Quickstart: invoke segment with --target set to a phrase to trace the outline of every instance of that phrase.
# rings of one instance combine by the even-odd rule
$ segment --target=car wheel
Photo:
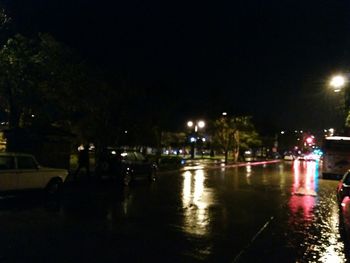
[[[152,169],[149,175],[149,181],[152,182],[156,181],[157,178],[156,169]]]
[[[55,180],[51,180],[46,187],[46,193],[49,197],[52,196],[56,196],[61,193],[62,181],[59,179],[53,179]]]

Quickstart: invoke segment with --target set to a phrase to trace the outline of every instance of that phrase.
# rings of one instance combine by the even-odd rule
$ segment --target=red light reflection
[[[350,215],[349,217],[350,209],[349,205],[350,203],[350,199],[347,195],[343,200],[341,204],[341,208],[342,218],[344,221],[344,225],[347,230],[349,230],[350,228]]]
[[[315,199],[317,187],[318,168],[318,164],[314,162],[302,162],[296,161],[293,165],[293,170],[294,178],[293,176],[292,194],[289,201],[289,207],[291,214],[291,223],[299,222],[301,218],[307,221],[312,221],[314,217],[313,210],[316,201]]]

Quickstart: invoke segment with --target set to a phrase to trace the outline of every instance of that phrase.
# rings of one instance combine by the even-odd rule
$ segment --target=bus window
[[[325,177],[332,176],[336,176],[337,179],[350,169],[350,137],[345,137],[336,136],[332,137],[327,137],[323,142],[323,151],[324,153],[323,158],[322,173]]]

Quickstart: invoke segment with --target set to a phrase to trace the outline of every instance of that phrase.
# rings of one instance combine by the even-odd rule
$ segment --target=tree
[[[186,142],[187,137],[185,132],[163,132],[162,137],[162,146],[167,147],[171,147],[179,149],[183,148]]]
[[[252,125],[251,117],[246,116],[234,117],[221,116],[220,118],[214,121],[213,128],[213,144],[215,145],[223,151],[225,156],[225,163],[229,162],[228,161],[228,157],[229,151],[233,152],[234,161],[237,162],[241,148],[248,148],[253,145],[259,145],[260,143],[258,136],[258,134],[255,130],[253,123]]]
[[[256,147],[261,146],[261,140],[259,135],[255,128],[255,127],[252,121],[252,118],[248,116],[245,116],[241,117],[236,117],[235,120],[237,128],[237,132],[235,134],[234,156],[234,160],[237,161],[241,153],[253,147]]]
[[[50,34],[39,34],[30,38],[20,34],[13,34],[10,29],[11,19],[7,17],[4,11],[0,8],[0,34],[4,39],[0,38],[0,111],[6,112],[10,128],[34,126],[54,126],[64,128],[75,133],[80,141],[89,142],[95,142],[100,145],[117,144],[123,132],[130,128],[130,134],[140,130],[140,120],[144,121],[135,110],[140,108],[138,104],[143,105],[145,100],[135,103],[138,97],[138,89],[132,88],[121,81],[106,76],[96,69],[92,69],[76,55],[74,51],[56,40]],[[135,143],[143,143],[144,135],[136,137]]]
[[[10,127],[20,127],[29,126],[35,123],[47,124],[62,123],[71,117],[73,112],[77,112],[77,107],[81,108],[83,107],[88,108],[88,106],[83,104],[81,99],[86,87],[86,71],[84,67],[80,62],[75,60],[71,51],[62,44],[54,40],[54,38],[46,34],[40,34],[35,38],[28,38],[22,35],[18,34],[13,37],[8,39],[0,51],[0,96],[2,100],[6,102],[4,110],[8,112]]]
[[[0,51],[0,95],[3,101],[6,101],[5,108],[4,110],[9,113],[9,123],[10,127],[19,127],[25,122],[24,117],[32,113],[32,107],[30,106],[37,103],[36,99],[38,90],[35,84],[37,75],[35,73],[38,64],[35,58],[37,51],[34,46],[32,41],[20,35],[16,35],[12,38],[8,39],[6,43]]]
[[[13,30],[12,31],[13,26],[11,17],[8,16],[5,10],[5,9],[0,6],[0,45],[2,46],[7,40],[10,36],[12,34]]]

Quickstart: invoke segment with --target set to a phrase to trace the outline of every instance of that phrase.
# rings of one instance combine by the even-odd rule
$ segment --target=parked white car
[[[63,169],[40,167],[33,155],[18,153],[0,153],[0,192],[39,189],[47,190],[46,191],[50,196],[59,192],[63,183],[66,179],[68,175],[68,171]]]
[[[292,161],[295,160],[296,157],[293,155],[291,154],[287,154],[284,156],[284,160],[288,161]]]

